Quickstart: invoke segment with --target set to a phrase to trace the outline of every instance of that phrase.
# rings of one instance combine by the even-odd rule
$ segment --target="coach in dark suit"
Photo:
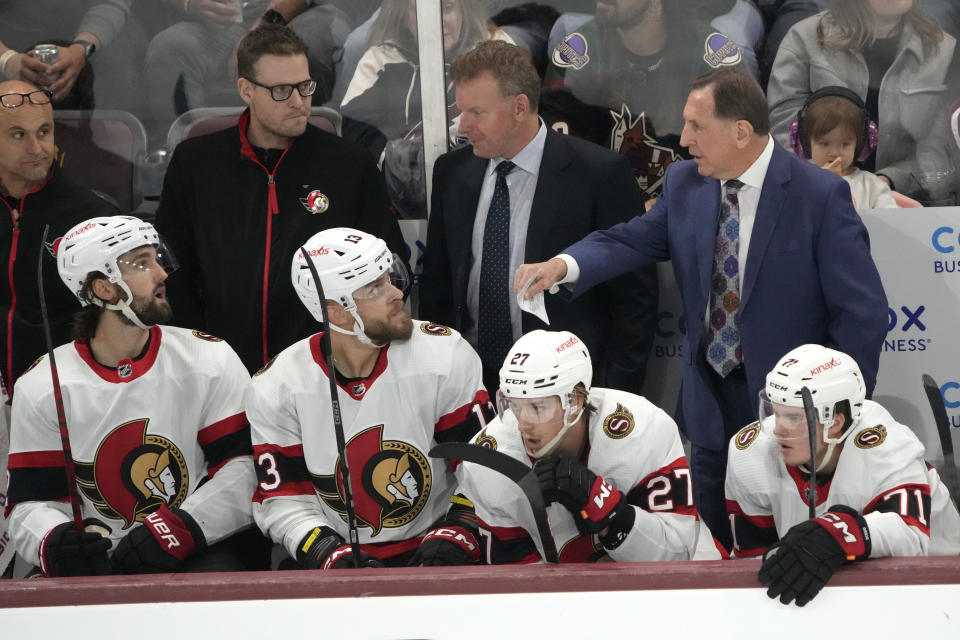
[[[753,78],[735,70],[722,70],[697,79],[684,109],[685,124],[681,140],[694,159],[672,165],[666,175],[663,196],[647,214],[606,231],[595,232],[546,263],[522,266],[516,274],[515,283],[540,273],[532,293],[558,282],[570,282],[574,299],[627,269],[671,259],[687,317],[679,423],[692,444],[690,463],[696,504],[715,537],[729,548],[732,540],[726,520],[723,488],[727,441],[739,428],[756,419],[758,394],[768,373],[782,354],[804,343],[826,344],[850,354],[860,365],[869,393],[874,387],[887,320],[887,301],[870,251],[868,234],[853,206],[847,183],[776,145],[769,135],[769,118],[762,91]]]
[[[626,158],[598,146],[548,130],[538,117],[539,79],[528,55],[516,46],[489,40],[454,61],[452,69],[460,115],[460,131],[473,143],[438,158],[434,171],[432,205],[421,286],[420,317],[455,327],[476,347],[483,363],[485,385],[492,391],[499,387],[498,372],[511,345],[524,333],[547,326],[531,314],[521,313],[512,292],[513,273],[522,262],[543,260],[592,231],[623,222],[644,209],[640,191]],[[652,267],[640,272],[625,273],[586,294],[575,306],[546,300],[551,330],[570,329],[585,342],[594,360],[594,384],[639,392],[655,327],[657,298],[656,277]]]

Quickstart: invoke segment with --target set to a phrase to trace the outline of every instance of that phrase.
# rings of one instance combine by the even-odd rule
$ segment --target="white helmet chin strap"
[[[136,326],[144,330],[149,330],[150,326],[144,324],[130,307],[129,302],[132,298],[132,294],[126,283],[122,281],[116,283],[125,293],[127,298],[119,301],[117,304],[108,303],[96,296],[91,296],[93,299],[93,303],[105,309],[118,311],[131,322]]]
[[[583,413],[586,403],[584,403],[574,417],[570,415],[576,406],[570,406],[565,413],[562,427],[555,436],[536,452],[531,452],[525,448],[527,454],[535,459],[539,459],[547,455],[553,450],[563,437],[568,430],[578,422]]]
[[[836,418],[828,425],[824,424],[823,437],[823,441],[827,444],[827,448],[821,460],[816,467],[816,472],[820,472],[831,460],[837,445],[842,443],[853,430],[854,424],[846,428],[840,436],[835,438],[829,438],[828,432],[835,422]],[[801,468],[804,472],[809,473],[808,465],[801,465]]]
[[[374,343],[366,334],[363,322],[359,315],[354,308],[348,311],[354,319],[355,323],[352,331],[344,329],[330,322],[329,325],[332,330],[342,334],[354,336],[362,343],[374,348],[381,348],[386,345]]]

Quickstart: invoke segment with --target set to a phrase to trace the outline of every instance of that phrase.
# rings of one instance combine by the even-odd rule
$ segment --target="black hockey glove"
[[[170,509],[164,503],[159,509],[144,518],[142,526],[134,528],[119,541],[112,557],[113,568],[116,573],[140,574],[153,573],[168,573],[181,571],[186,558],[206,547],[206,540],[198,524],[190,514],[181,509]]]
[[[608,530],[600,540],[607,549],[613,549],[620,545],[634,524],[635,512],[618,490],[572,457],[547,456],[535,462],[534,468],[546,503],[558,502],[570,511],[579,530],[585,534],[593,534]]]
[[[423,537],[417,551],[410,562],[410,566],[452,566],[476,564],[480,561],[481,547],[477,537],[478,533],[476,515],[471,502],[461,495],[456,495],[451,498],[453,505],[445,516],[440,520]]]
[[[834,505],[820,517],[797,524],[788,531],[780,541],[765,552],[758,578],[762,584],[769,585],[767,595],[771,598],[779,597],[782,603],[787,604],[795,600],[797,606],[803,606],[815,597],[840,565],[847,561],[860,560],[869,557],[871,548],[870,534],[864,518],[852,508],[842,505]]]
[[[112,542],[97,531],[91,531],[91,525],[103,526],[97,521],[89,519],[84,522],[87,526],[84,531],[78,531],[72,522],[63,523],[55,527],[45,537],[40,548],[41,568],[44,575],[52,577],[106,575],[110,573],[108,554]]]
[[[316,528],[306,535],[298,546],[297,553],[297,561],[303,567],[309,569],[337,569],[354,568],[353,556],[351,546],[345,542],[341,536],[327,526]],[[385,567],[376,556],[361,552],[359,568],[380,568]]]

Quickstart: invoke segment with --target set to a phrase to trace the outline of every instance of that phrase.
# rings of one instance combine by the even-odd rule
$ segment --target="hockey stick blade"
[[[955,505],[960,505],[960,478],[954,457],[954,451],[951,433],[951,428],[942,394],[939,386],[929,374],[922,374],[922,382],[934,419],[937,430],[944,459],[944,476],[943,480],[947,486]]]
[[[521,462],[501,452],[485,447],[466,443],[453,442],[435,445],[429,452],[430,457],[451,460],[462,460],[488,468],[507,477],[519,486],[525,495],[531,507],[546,561],[556,564],[559,560],[554,540],[549,526],[544,499],[537,478],[532,469]]]
[[[817,484],[816,475],[816,429],[817,419],[816,410],[813,403],[812,394],[809,388],[804,386],[801,390],[804,411],[808,429],[808,436],[810,452],[810,476],[809,487],[807,491],[808,510],[809,518],[812,519],[816,517]]]

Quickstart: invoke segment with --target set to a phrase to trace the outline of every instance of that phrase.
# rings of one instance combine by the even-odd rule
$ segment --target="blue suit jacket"
[[[842,350],[858,362],[870,394],[876,381],[880,353],[887,326],[887,302],[876,266],[870,254],[868,233],[854,207],[847,182],[776,146],[765,179],[752,232],[741,289],[740,325],[744,365],[751,399],[763,388],[765,377],[781,356],[800,344],[816,343]],[[702,348],[703,320],[708,300],[720,201],[719,181],[701,176],[692,160],[672,164],[666,175],[662,197],[648,213],[604,231],[594,232],[565,251],[577,261],[581,274],[572,292],[574,298],[592,287],[627,270],[654,261],[671,260],[687,317],[681,402],[683,430],[694,445],[722,451],[727,445],[719,407],[714,397]]]

